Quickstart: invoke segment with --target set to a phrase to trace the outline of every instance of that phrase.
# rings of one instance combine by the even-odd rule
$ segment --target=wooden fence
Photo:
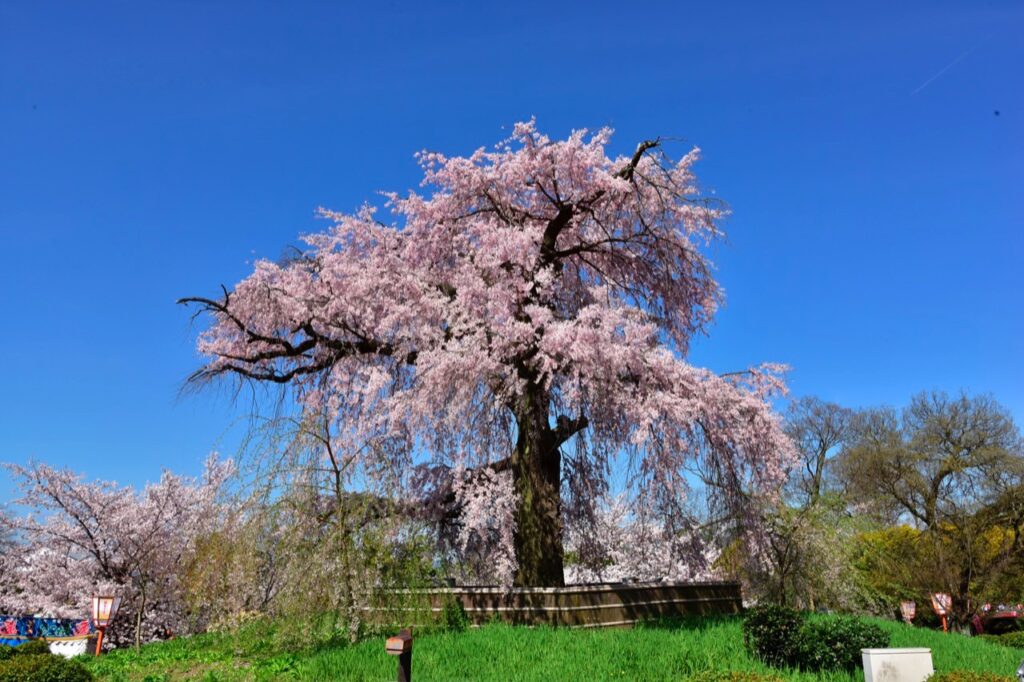
[[[603,627],[628,626],[644,620],[685,616],[736,614],[742,611],[741,586],[734,582],[678,583],[621,583],[541,588],[456,587],[426,591],[430,611],[438,614],[451,599],[460,601],[474,624],[486,623],[496,618],[506,622],[529,625],[538,624],[583,627]]]

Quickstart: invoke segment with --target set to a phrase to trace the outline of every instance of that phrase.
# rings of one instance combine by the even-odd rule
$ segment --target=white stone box
[[[934,673],[931,650],[927,648],[889,648],[887,649],[862,649],[862,659],[865,678],[865,682],[923,682]]]

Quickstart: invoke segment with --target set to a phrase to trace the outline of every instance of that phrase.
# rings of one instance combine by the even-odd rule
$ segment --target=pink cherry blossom
[[[722,376],[686,362],[692,337],[706,332],[723,295],[704,247],[722,236],[723,205],[702,195],[693,172],[699,149],[671,161],[659,141],[645,141],[629,156],[609,156],[612,130],[575,131],[562,141],[548,138],[531,122],[516,124],[511,138],[463,157],[421,152],[422,192],[386,193],[383,207],[367,206],[352,214],[321,210],[331,228],[304,237],[305,251],[286,262],[259,261],[251,274],[220,297],[183,299],[210,313],[213,322],[199,337],[198,349],[207,359],[196,380],[228,376],[285,387],[309,412],[332,414],[333,428],[369,487],[380,471],[410,471],[408,491],[441,516],[461,515],[458,544],[464,548],[486,536],[505,575],[517,582],[560,583],[564,527],[597,529],[595,508],[613,471],[625,471],[630,510],[656,517],[664,534],[680,532],[680,506],[690,486],[687,470],[699,466],[719,502],[741,513],[746,494],[776,489],[794,452],[767,400],[784,388],[776,364]]]
[[[20,541],[5,559],[0,578],[0,598],[5,609],[14,613],[79,618],[89,616],[91,597],[99,593],[120,595],[123,601],[113,638],[124,642],[132,631],[136,640],[155,630],[186,631],[188,624],[180,582],[181,572],[193,550],[195,540],[215,527],[219,520],[217,494],[233,469],[231,463],[209,457],[202,481],[164,472],[159,481],[139,491],[110,482],[89,482],[76,473],[35,462],[26,467],[8,465],[23,495],[14,502],[28,508],[27,515],[5,519],[6,527],[17,531]]]

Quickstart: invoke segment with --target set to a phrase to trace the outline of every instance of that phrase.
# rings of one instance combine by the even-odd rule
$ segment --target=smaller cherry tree
[[[200,536],[210,531],[218,519],[218,493],[233,469],[232,464],[209,457],[201,480],[164,472],[159,481],[139,491],[110,482],[87,482],[80,474],[34,462],[25,467],[8,465],[23,495],[15,503],[30,508],[27,515],[6,520],[7,528],[17,533],[21,546],[10,556],[0,581],[0,594],[4,594],[7,606],[23,612],[72,617],[88,612],[90,597],[99,592],[112,592],[123,597],[121,623],[132,622],[136,648],[141,644],[143,631],[177,631],[187,628],[187,616],[181,592],[180,573]]]

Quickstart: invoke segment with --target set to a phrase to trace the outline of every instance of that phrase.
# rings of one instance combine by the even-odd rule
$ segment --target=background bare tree
[[[845,555],[862,524],[848,513],[845,499],[834,480],[834,460],[850,437],[855,413],[850,409],[810,395],[792,401],[786,415],[786,432],[797,446],[799,454],[782,495],[774,499],[752,499],[750,504],[758,509],[763,532],[744,568],[748,592],[759,598],[812,610],[820,606],[851,610],[872,610],[859,593],[856,576]]]
[[[857,417],[853,439],[842,455],[840,471],[849,499],[889,523],[908,522],[921,531],[921,541],[930,543],[930,553],[946,583],[926,589],[949,591],[954,597],[955,616],[963,623],[973,608],[972,597],[984,588],[984,584],[1021,559],[1021,493],[1024,482],[1024,457],[1020,433],[1008,411],[990,396],[950,395],[936,391],[917,394],[903,411],[885,408],[864,411]]]
[[[806,396],[792,402],[787,413],[786,431],[798,447],[803,467],[801,472],[793,478],[798,490],[808,504],[814,504],[821,496],[827,486],[826,470],[842,444],[849,438],[854,415],[852,410],[813,396]]]

